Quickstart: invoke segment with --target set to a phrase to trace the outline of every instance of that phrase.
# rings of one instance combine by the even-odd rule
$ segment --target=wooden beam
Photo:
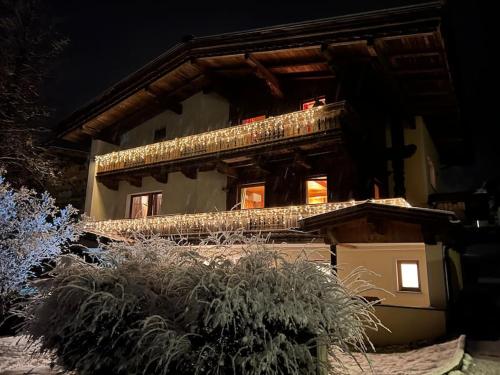
[[[162,107],[170,110],[179,115],[181,115],[183,111],[182,104],[176,101],[170,99],[164,94],[160,92],[152,86],[148,86],[144,89],[146,93],[153,98],[156,104]]]
[[[225,79],[222,74],[217,71],[215,71],[203,64],[196,58],[191,58],[190,63],[197,69],[198,69],[203,76],[206,77],[209,82],[208,86],[204,87],[203,91],[205,94],[213,91],[226,99],[231,102],[235,95],[233,91],[228,86]]]
[[[302,167],[309,170],[313,168],[312,167],[311,164],[307,162],[306,158],[303,154],[299,152],[295,152],[294,157],[294,164]]]
[[[98,178],[97,180],[98,182],[103,184],[106,187],[111,190],[117,191],[119,188],[119,180],[115,178],[111,178],[110,177],[106,178]]]
[[[180,169],[182,170],[181,171],[186,178],[193,179],[197,179],[197,175],[198,169],[195,167],[184,167]]]
[[[133,186],[138,187],[142,187],[142,177],[140,176],[128,175],[122,178]]]
[[[160,168],[156,170],[154,170],[151,174],[151,175],[157,182],[165,184],[169,182],[168,181],[169,174],[166,168]]]
[[[273,96],[280,98],[284,98],[283,92],[281,89],[278,79],[251,54],[247,53],[245,56],[245,60],[249,66],[253,69],[255,74],[260,78],[264,80],[270,89]]]
[[[216,170],[220,173],[225,175],[233,179],[238,179],[238,174],[237,170],[231,167],[226,163],[222,161],[218,161],[216,165]]]

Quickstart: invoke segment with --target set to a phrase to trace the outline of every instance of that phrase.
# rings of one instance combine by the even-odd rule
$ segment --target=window
[[[158,215],[160,212],[162,201],[162,193],[156,192],[157,193],[152,193],[136,195],[131,195],[130,212],[129,218],[143,218],[149,216]]]
[[[307,100],[302,102],[301,108],[302,110],[306,110],[311,108],[315,106],[317,100],[321,105],[325,105],[326,104],[326,100],[325,96],[321,96],[316,98]]]
[[[406,260],[402,261],[397,261],[398,269],[398,289],[401,291],[421,291],[419,272],[419,266],[418,261],[409,261]]]
[[[264,115],[259,115],[259,116],[243,119],[242,124],[247,124],[255,122],[264,120],[267,117]]]
[[[264,202],[265,192],[265,187],[262,183],[258,185],[245,186],[241,188],[241,208],[243,209],[260,208],[264,208],[265,200]]]
[[[316,204],[327,203],[328,198],[327,179],[326,175],[325,176],[317,177],[311,178],[306,181],[306,204]]]

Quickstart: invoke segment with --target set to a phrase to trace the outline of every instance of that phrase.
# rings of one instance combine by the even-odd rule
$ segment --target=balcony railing
[[[274,142],[282,140],[299,138],[340,128],[340,116],[346,109],[345,102],[340,102],[268,118],[261,121],[216,130],[134,148],[96,156],[97,174],[157,164],[202,155],[237,149],[242,149],[249,146]]]
[[[138,219],[127,219],[89,222],[86,229],[91,233],[128,236],[134,233],[169,235],[199,235],[222,230],[242,230],[246,232],[273,231],[277,232],[298,229],[298,220],[311,216],[360,204],[367,201],[348,201],[322,204],[256,209],[250,209],[192,214],[156,216]],[[406,207],[410,206],[403,198],[386,199],[372,200],[376,203]]]

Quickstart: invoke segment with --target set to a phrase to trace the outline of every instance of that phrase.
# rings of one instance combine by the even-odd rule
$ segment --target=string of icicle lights
[[[340,102],[268,118],[264,120],[242,125],[234,126],[143,146],[96,156],[97,173],[101,173],[179,159],[192,156],[241,148],[251,145],[283,139],[292,138],[335,129],[340,127],[339,116],[345,109],[345,102]]]
[[[98,234],[113,234],[126,236],[135,233],[170,235],[196,235],[223,230],[266,231],[274,231],[294,229],[298,228],[298,220],[319,214],[357,205],[368,201],[357,201],[353,201],[319,204],[257,209],[250,209],[204,213],[156,216],[138,219],[127,219],[90,222],[86,224],[86,230]],[[375,203],[404,207],[410,207],[409,203],[401,198],[370,200]]]

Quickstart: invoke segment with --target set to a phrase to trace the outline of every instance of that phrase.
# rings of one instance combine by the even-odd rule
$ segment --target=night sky
[[[216,1],[193,2],[189,1],[164,1],[144,0],[140,1],[98,0],[87,1],[65,0],[55,0],[50,3],[49,14],[54,17],[58,32],[70,38],[70,45],[56,65],[45,90],[46,102],[54,109],[54,125],[113,84],[122,79],[162,53],[186,35],[202,36],[359,12],[418,3],[414,0],[329,0],[314,2],[308,0],[275,2],[269,1],[224,2]],[[461,106],[463,124],[468,134],[464,152],[470,153],[468,165],[457,167],[453,165],[442,170],[441,174],[446,182],[445,190],[473,189],[480,181],[498,176],[500,158],[494,128],[499,126],[493,116],[493,97],[487,93],[491,84],[492,60],[489,46],[494,44],[492,34],[495,13],[487,2],[474,1],[470,2],[451,0],[448,46],[450,62],[454,71],[454,78]]]

